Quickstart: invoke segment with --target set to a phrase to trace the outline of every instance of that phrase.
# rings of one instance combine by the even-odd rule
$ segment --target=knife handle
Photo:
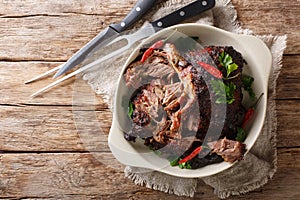
[[[148,10],[153,7],[157,0],[138,0],[137,2],[132,9],[124,19],[119,23],[110,25],[110,26],[118,32],[120,33],[125,30],[127,29],[147,13]]]
[[[158,28],[166,28],[173,25],[177,24],[189,18],[197,15],[201,13],[214,7],[215,5],[215,0],[198,0],[170,14],[155,21],[151,23],[153,27]]]

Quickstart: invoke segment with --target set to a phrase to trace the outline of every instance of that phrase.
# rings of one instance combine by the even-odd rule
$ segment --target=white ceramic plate
[[[234,34],[211,26],[188,23],[174,26],[163,30],[145,40],[131,55],[128,59],[121,72],[119,81],[116,93],[114,106],[113,121],[108,140],[109,146],[114,156],[122,163],[126,165],[145,168],[158,171],[175,176],[192,178],[197,177],[203,177],[215,174],[227,169],[233,165],[229,163],[225,162],[209,165],[202,168],[192,170],[182,169],[178,167],[171,167],[168,160],[161,158],[151,151],[147,147],[143,145],[143,141],[139,141],[135,143],[129,142],[124,139],[122,130],[120,128],[120,124],[122,124],[127,113],[127,109],[122,108],[122,97],[127,95],[127,90],[123,79],[121,78],[126,68],[137,56],[142,45],[155,42],[159,37],[170,34],[174,29],[189,36],[198,36],[203,46],[212,45],[223,45],[232,46],[241,53],[247,64],[244,68],[243,72],[254,77],[255,79],[253,87],[254,91],[257,95],[265,93],[259,104],[252,124],[248,131],[248,135],[245,141],[247,152],[250,150],[258,137],[263,126],[266,112],[268,80],[271,68],[271,62],[272,60],[270,52],[266,45],[259,39],[253,36],[241,35]],[[245,95],[245,101],[247,101],[247,95]]]

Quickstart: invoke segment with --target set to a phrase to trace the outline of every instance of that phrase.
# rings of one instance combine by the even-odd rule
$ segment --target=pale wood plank
[[[56,198],[66,198],[75,196],[75,199],[91,197],[108,199],[113,198],[121,199],[126,198],[138,199],[142,198],[153,199],[157,198],[162,199],[184,199],[173,195],[168,195],[161,192],[153,191],[136,185],[125,178],[123,172],[117,169],[108,168],[98,160],[90,154],[86,153],[80,154],[64,153],[62,154],[0,154],[0,161],[1,165],[0,172],[1,181],[0,188],[0,198],[16,197],[17,198],[25,197]],[[279,150],[279,170],[272,181],[260,191],[257,191],[239,198],[229,198],[232,199],[241,199],[266,198],[279,199],[284,197],[288,199],[294,199],[299,193],[300,174],[299,149]],[[212,189],[204,185],[199,186],[200,192],[196,194],[195,198],[214,199],[218,199],[212,193]]]
[[[299,100],[297,101],[278,101],[277,104],[278,127],[277,135],[278,145],[280,147],[286,147],[290,146],[299,147],[300,145],[300,132],[299,127],[300,119],[299,121],[300,111],[300,102]]]
[[[114,170],[106,167],[97,160],[90,154],[28,154],[23,155],[15,154],[4,155],[0,157],[4,167],[1,169],[1,178],[2,184],[0,188],[0,197],[22,197],[24,196],[64,198],[73,195],[81,197],[95,196],[98,198],[103,197],[106,199],[119,197],[124,198],[144,196],[160,198],[167,198],[171,200],[172,196],[148,190],[144,188],[136,186],[130,181],[124,178],[123,172]]]
[[[97,32],[105,27],[104,22],[108,23],[112,22],[113,18],[106,18],[103,16],[81,15],[68,15],[66,16],[42,16],[19,18],[0,18],[0,37],[2,38],[0,41],[0,60],[32,60],[65,61],[80,48],[97,34]]]
[[[0,104],[17,104],[62,105],[72,105],[72,96],[74,91],[86,91],[86,95],[93,95],[92,91],[86,83],[80,80],[80,78],[68,80],[58,86],[36,98],[30,98],[30,95],[36,91],[52,82],[54,80],[50,76],[43,80],[31,84],[25,85],[24,82],[62,63],[38,62],[0,62],[0,75],[2,84],[0,87],[0,91],[1,95]],[[277,83],[276,99],[300,99],[300,72],[297,66],[300,66],[300,56],[284,56],[283,61],[283,67]],[[107,106],[104,102],[103,99],[98,96],[96,106],[100,108],[107,108]],[[74,89],[74,83],[76,79],[76,86]]]
[[[47,0],[39,0],[38,6],[36,0],[13,0],[11,1],[6,1],[2,2],[0,10],[1,17],[18,17],[36,15],[63,15],[72,14],[95,15],[110,16],[115,15],[119,17],[126,14],[130,9],[132,5],[137,1],[131,0],[120,1],[110,0],[102,1],[104,0],[64,0],[66,1],[54,0],[49,1]],[[104,10],[105,12],[101,11]]]
[[[107,136],[110,128],[111,120],[111,113],[107,110],[103,110],[96,115],[97,113],[93,111],[76,111],[72,112],[72,107],[53,107],[27,106],[23,107],[5,106],[1,106],[0,115],[0,125],[2,134],[0,134],[0,150],[13,151],[97,151],[108,151],[107,140]]]
[[[231,0],[237,9],[238,13],[238,19],[243,27],[254,31],[254,33],[261,35],[288,35],[288,45],[285,54],[299,54],[300,50],[300,8],[298,0],[283,1],[279,0],[272,0],[274,1],[264,0],[259,1],[253,0],[249,0],[245,1],[241,0]]]
[[[53,82],[52,75],[40,81],[25,85],[24,82],[53,68],[57,66],[62,63],[36,62],[0,62],[0,75],[1,79],[0,94],[1,92],[0,104],[10,104],[14,105],[19,104],[44,105],[61,105],[72,106],[73,101],[73,92],[77,91],[86,92],[86,95],[90,95],[95,93],[90,88],[87,83],[83,81],[80,77],[74,78],[67,80],[61,84],[50,90],[35,98],[30,98],[30,95],[45,86]],[[94,105],[99,109],[103,108],[107,108],[107,106],[101,98],[99,97]],[[76,82],[76,88],[73,87]]]
[[[110,128],[112,115],[108,109],[97,111],[91,110],[85,111],[86,107],[77,107],[73,111],[71,107],[24,106],[19,107],[11,106],[1,106],[0,113],[0,125],[2,134],[0,134],[0,150],[13,151],[72,151],[108,151],[107,144],[107,137]],[[278,114],[278,147],[293,147],[300,146],[299,139],[300,134],[299,127],[300,101],[278,101],[277,106]]]
[[[283,67],[282,68],[281,72],[278,78],[276,92],[276,98],[279,99],[299,99],[300,95],[300,81],[299,76],[300,78],[300,72],[299,68],[300,64],[300,56],[296,55],[298,56],[284,56],[282,62]]]
[[[0,35],[2,39],[0,42],[0,60],[54,60],[59,61],[66,60],[74,53],[108,25],[125,16],[134,1],[125,1],[120,4],[112,3],[112,1],[98,2],[99,1],[87,3],[83,0],[44,2],[36,6],[34,1],[28,0],[26,1],[16,1],[17,7],[16,11],[12,11],[16,6],[8,3],[1,7],[0,13],[3,13],[0,19]],[[300,40],[299,19],[299,8],[297,0],[282,2],[278,0],[274,2],[252,0],[247,2],[241,1],[234,1],[234,4],[238,7],[239,17],[242,25],[246,28],[250,28],[258,34],[271,34],[276,35],[288,34],[288,48],[285,53],[292,54],[300,53],[299,43],[295,42]]]

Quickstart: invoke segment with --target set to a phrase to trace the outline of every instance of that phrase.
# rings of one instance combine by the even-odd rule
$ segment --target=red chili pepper
[[[200,62],[196,62],[208,72],[215,77],[221,79],[223,76],[221,71],[215,67],[211,65],[204,62],[198,61]]]
[[[193,152],[184,158],[177,162],[180,164],[184,163],[192,159],[199,154],[202,149],[202,146],[197,147],[196,150],[195,148]]]
[[[145,62],[148,57],[152,54],[155,49],[161,48],[164,44],[165,43],[164,40],[160,40],[156,42],[144,52],[144,53],[141,60],[142,63]]]
[[[148,57],[152,54],[155,49],[158,49],[162,47],[173,35],[177,30],[176,30],[165,39],[161,40],[160,40],[156,42],[147,49],[144,53],[141,60],[142,63],[145,62]]]
[[[247,110],[247,111],[244,118],[242,125],[242,128],[244,128],[248,122],[249,122],[251,118],[254,114],[255,113],[255,109],[251,107]]]
[[[263,92],[260,96],[252,106],[250,106],[250,107],[247,111],[243,120],[242,127],[243,128],[245,127],[252,117],[254,115],[255,111],[256,108],[261,99],[264,94]]]

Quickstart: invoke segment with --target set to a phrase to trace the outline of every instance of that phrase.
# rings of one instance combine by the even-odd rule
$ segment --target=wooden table
[[[125,178],[123,172],[109,168],[97,160],[80,139],[79,134],[74,122],[72,108],[72,92],[74,79],[68,81],[59,87],[33,99],[29,98],[31,93],[51,82],[51,78],[25,86],[23,82],[64,62],[74,53],[100,31],[112,22],[120,20],[130,9],[135,2],[134,0],[51,0],[2,0],[0,4],[0,111],[0,199],[7,199],[137,199],[186,199],[137,186],[131,181]],[[278,79],[276,100],[278,113],[278,170],[274,178],[264,187],[241,197],[235,197],[231,199],[300,199],[300,89],[300,4],[299,0],[284,1],[280,0],[246,0],[232,0],[238,11],[239,20],[244,28],[248,28],[259,34],[288,35],[288,46],[284,54],[282,71]],[[98,119],[104,121],[104,133],[108,133],[111,120],[111,114],[100,96],[97,96],[97,103],[91,111],[96,113]],[[200,192],[196,194],[194,198],[209,199],[217,199],[211,187],[206,186],[200,188]],[[103,156],[109,153],[107,147],[95,152]],[[93,132],[95,137],[99,133]]]

